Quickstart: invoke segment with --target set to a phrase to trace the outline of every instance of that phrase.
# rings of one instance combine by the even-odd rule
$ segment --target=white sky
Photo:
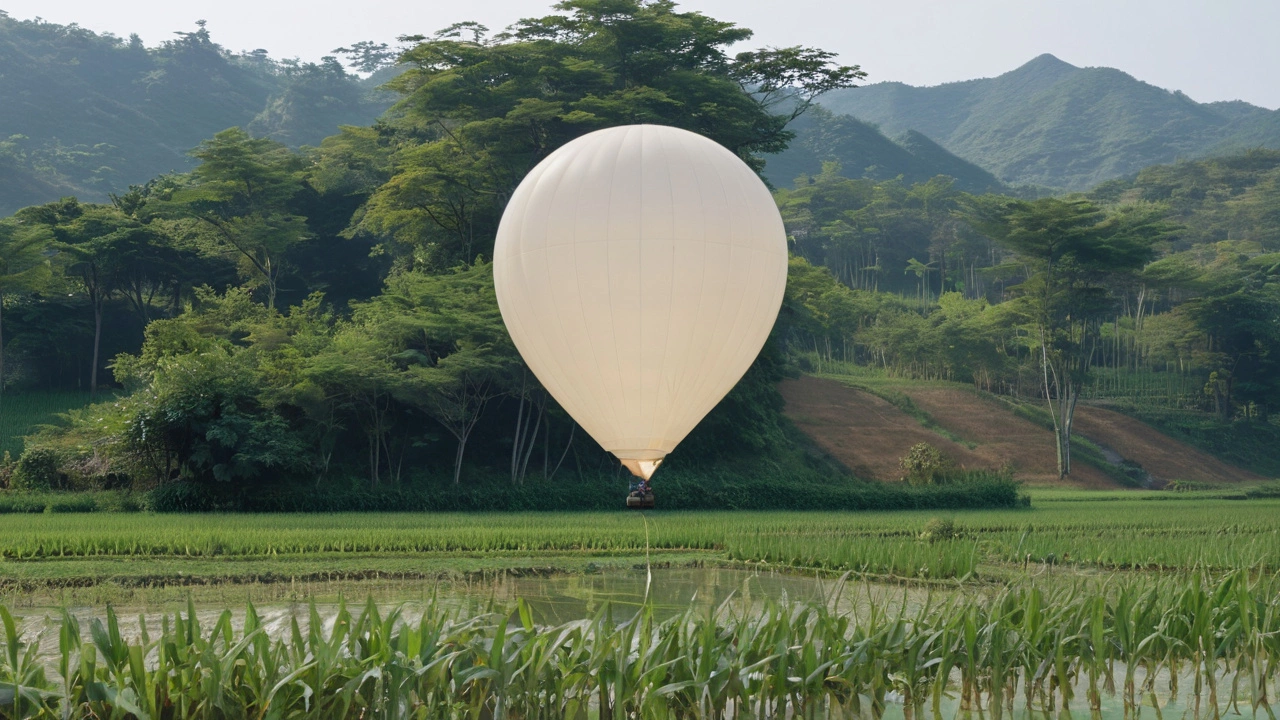
[[[1113,66],[1158,86],[1182,91],[1200,102],[1241,99],[1270,108],[1280,107],[1280,0],[686,0],[682,6],[756,30],[748,46],[805,44],[838,52],[844,62],[861,64],[871,82],[893,80],[925,85],[1001,74],[1046,51],[1078,66]],[[337,47],[366,39],[392,43],[397,35],[428,34],[457,21],[476,20],[496,31],[518,18],[547,14],[549,0],[119,0],[0,0],[0,7],[19,20],[40,16],[51,22],[70,23],[123,36],[136,31],[149,46],[171,37],[174,31],[193,29],[194,20],[207,19],[214,40],[233,50],[265,48],[274,56],[315,60]]]

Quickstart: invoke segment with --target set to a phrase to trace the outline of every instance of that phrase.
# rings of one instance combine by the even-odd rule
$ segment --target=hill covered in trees
[[[1183,94],[1158,88],[1113,68],[1078,68],[1049,55],[1042,55],[1020,67],[997,77],[920,88],[892,81],[829,94],[822,101],[826,108],[879,126],[886,134],[895,135],[915,130],[933,139],[951,152],[994,173],[1004,183],[1085,191],[1098,183],[1137,172],[1147,166],[1262,147],[1280,149],[1280,113],[1241,102],[1198,103]]]
[[[843,175],[874,180],[889,180],[897,178],[908,184],[925,182],[937,176],[950,176],[959,190],[976,193],[1001,191],[1006,187],[991,173],[952,154],[919,132],[908,131],[895,141],[886,136],[876,127],[847,115],[837,115],[821,107],[815,107],[788,126],[797,135],[783,152],[768,157],[764,170],[765,177],[777,188],[792,187],[800,176],[813,176],[823,172],[824,163],[837,163]]]
[[[145,48],[136,35],[127,39],[37,20],[18,20],[0,12],[0,213],[9,214],[23,206],[52,201],[66,194],[97,202],[168,171],[185,172],[195,164],[187,153],[201,141],[228,127],[243,126],[260,136],[271,137],[293,147],[320,142],[344,124],[368,125],[389,106],[393,96],[376,91],[377,80],[362,80],[331,57],[319,63],[274,60],[264,51],[233,53],[216,44],[203,23],[156,48]]]

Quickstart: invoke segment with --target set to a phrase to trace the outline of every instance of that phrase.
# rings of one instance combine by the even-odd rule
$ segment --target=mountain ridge
[[[847,115],[837,115],[818,105],[790,125],[796,136],[787,150],[769,157],[763,175],[776,187],[791,187],[795,179],[802,175],[816,175],[822,172],[824,162],[837,162],[843,176],[886,181],[900,176],[906,184],[924,182],[938,175],[953,177],[958,189],[976,193],[1001,191],[1006,189],[995,176],[978,166],[954,155],[919,131],[909,130],[892,139],[875,126]]]
[[[986,169],[1005,183],[1082,190],[1153,165],[1256,147],[1280,147],[1280,113],[1239,101],[1199,103],[1180,92],[1163,89],[1111,67],[1076,67],[1050,54],[1043,54],[1002,75],[920,88],[892,81],[834,92],[819,100],[825,108],[877,125],[890,135],[916,129],[953,154]]]

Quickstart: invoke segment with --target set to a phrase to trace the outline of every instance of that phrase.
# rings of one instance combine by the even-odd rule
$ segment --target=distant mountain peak
[[[1027,89],[1040,90],[1082,69],[1064,61],[1051,54],[1046,53],[1038,56],[1011,71],[1005,73],[996,79],[1005,82],[1030,83],[1034,86]]]
[[[1050,53],[1042,53],[1011,72],[1017,72],[1021,70],[1032,69],[1054,68],[1061,69],[1079,69],[1079,68],[1058,58],[1054,55]]]
[[[830,93],[820,101],[825,108],[878,126],[884,133],[895,136],[915,129],[948,152],[988,170],[1005,183],[1084,191],[1106,180],[1126,176],[1148,166],[1254,147],[1280,148],[1280,113],[1242,103],[1200,104],[1183,94],[1147,84],[1120,70],[1106,67],[1076,67],[1047,52],[1000,76],[927,87],[884,83]]]

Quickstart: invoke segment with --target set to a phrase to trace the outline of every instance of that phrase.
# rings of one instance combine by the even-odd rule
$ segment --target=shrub
[[[933,518],[927,522],[919,538],[926,542],[932,543],[954,539],[959,535],[955,522],[951,519]]]
[[[0,489],[6,489],[10,487],[12,477],[16,464],[8,450],[3,452],[3,457],[0,461]]]
[[[935,485],[945,483],[955,470],[954,462],[939,450],[928,443],[918,443],[909,449],[908,453],[900,459],[900,466],[904,472],[903,481],[913,485]]]
[[[23,453],[16,465],[10,482],[11,488],[19,490],[47,490],[60,488],[62,484],[58,466],[59,460],[56,452],[45,448],[32,448]]]
[[[1165,485],[1163,489],[1168,491],[1177,492],[1192,492],[1218,489],[1213,485],[1205,482],[1186,480],[1172,480]]]

